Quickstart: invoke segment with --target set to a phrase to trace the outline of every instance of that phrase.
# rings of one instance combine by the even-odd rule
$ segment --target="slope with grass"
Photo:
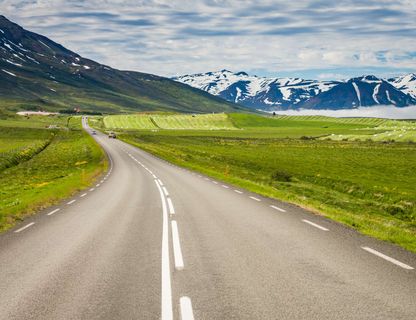
[[[104,113],[114,113],[122,111],[127,112],[157,110],[184,112],[216,112],[238,110],[245,108],[211,95],[205,92],[163,77],[138,72],[117,70],[83,57],[65,48],[59,44],[43,36],[24,29],[0,15],[0,74],[0,93],[1,107],[10,110],[34,110],[45,109],[59,111],[72,111],[75,106],[85,111]]]
[[[104,171],[107,165],[103,152],[91,137],[80,128],[80,118],[71,118],[68,127],[52,130],[38,127],[47,124],[61,124],[68,123],[68,117],[32,117],[24,120],[20,118],[4,120],[1,124],[8,126],[0,126],[0,146],[1,150],[0,167],[0,230],[6,230],[25,217],[44,207],[51,205],[81,189],[86,187],[99,175]],[[25,120],[26,128],[21,127],[21,122]],[[16,126],[12,126],[15,121]]]
[[[343,123],[337,119],[332,122],[328,119],[324,120],[326,128],[322,128],[322,119],[315,120],[299,119],[261,119],[254,116],[232,115],[233,123],[243,130],[233,130],[233,136],[228,136],[226,131],[216,131],[215,135],[205,131],[184,132],[180,131],[130,131],[120,135],[121,139],[175,163],[207,174],[262,194],[295,203],[353,227],[366,234],[398,244],[412,251],[416,251],[416,193],[414,187],[416,183],[416,148],[414,144],[404,143],[393,143],[387,144],[369,141],[328,141],[302,136],[300,123],[309,122],[304,126],[304,131],[317,133],[317,138],[324,132],[338,132],[349,133],[353,130],[373,130],[368,120],[354,121],[359,124]],[[293,138],[285,138],[278,134],[280,129]],[[268,122],[268,127],[261,127],[263,122]],[[257,136],[247,136],[247,133],[257,133]],[[376,120],[374,127],[381,124]],[[243,127],[249,123],[252,127]]]

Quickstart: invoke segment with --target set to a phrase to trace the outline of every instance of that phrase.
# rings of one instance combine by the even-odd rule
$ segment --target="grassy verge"
[[[264,138],[259,133],[255,138],[244,135],[231,137],[217,131],[216,136],[206,135],[202,132],[185,134],[178,132],[154,132],[129,132],[119,135],[121,139],[179,165],[190,168],[261,194],[294,203],[352,227],[367,235],[395,243],[416,253],[416,193],[414,187],[416,183],[416,146],[410,143],[390,143],[343,141],[323,141],[307,138]],[[265,136],[274,134],[266,128],[258,128]],[[286,132],[290,131],[287,125],[281,128]],[[295,126],[294,130],[298,136],[300,128]],[[338,125],[334,123],[334,130],[341,130]],[[343,130],[352,130],[349,126]]]
[[[4,120],[0,127],[0,231],[6,230],[25,217],[43,208],[50,206],[80,190],[86,187],[107,168],[107,162],[103,151],[93,139],[81,129],[80,118],[72,118],[69,122],[67,117],[43,118],[34,117],[30,119]],[[55,124],[61,125],[61,129],[51,130],[45,128],[45,124]]]

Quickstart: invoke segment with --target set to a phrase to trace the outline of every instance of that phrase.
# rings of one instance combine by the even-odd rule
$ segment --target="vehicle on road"
[[[111,132],[113,131],[109,132],[108,137],[111,138],[116,139],[116,135],[115,132]]]
[[[94,130],[93,129],[91,133],[93,134],[91,135],[96,135],[96,131]]]

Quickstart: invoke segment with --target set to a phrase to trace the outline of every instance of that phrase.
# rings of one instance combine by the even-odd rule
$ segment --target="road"
[[[293,319],[416,319],[416,259],[416,255],[392,245],[378,241],[292,205],[269,199],[175,166],[116,139],[110,139],[100,133],[94,136],[110,156],[111,168],[95,185],[56,206],[41,212],[0,236],[0,319]]]

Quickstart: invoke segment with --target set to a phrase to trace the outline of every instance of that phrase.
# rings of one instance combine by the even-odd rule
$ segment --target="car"
[[[92,130],[92,135],[96,135],[96,131],[94,130]]]
[[[108,137],[111,138],[116,139],[116,134],[113,132],[109,132]]]

